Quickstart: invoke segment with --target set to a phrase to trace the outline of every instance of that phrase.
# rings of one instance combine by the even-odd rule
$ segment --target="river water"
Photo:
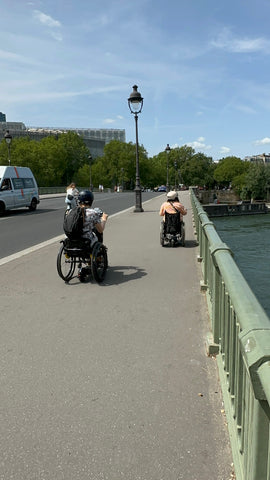
[[[211,219],[213,222],[220,237],[230,248],[234,254],[234,260],[262,306],[270,319],[270,223],[270,214],[253,215],[233,216],[219,218],[217,217]]]

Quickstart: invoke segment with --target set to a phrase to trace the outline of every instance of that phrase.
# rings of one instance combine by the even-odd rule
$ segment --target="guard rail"
[[[196,196],[193,189],[190,189],[194,225],[199,245],[199,255],[197,260],[201,262],[203,279],[201,283],[201,289],[206,292],[213,336],[213,342],[210,346],[209,353],[216,354],[223,393],[223,397],[231,441],[236,476],[237,480],[270,480],[270,320],[261,306],[235,263],[231,250],[220,238]]]

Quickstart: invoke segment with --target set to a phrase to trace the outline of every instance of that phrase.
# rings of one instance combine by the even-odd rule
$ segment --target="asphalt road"
[[[0,218],[0,258],[6,257],[63,234],[62,225],[65,208],[64,197],[47,196],[43,196],[39,205],[35,212],[31,212],[26,209],[13,210],[6,212],[5,216]],[[95,193],[95,199],[94,206],[98,206],[110,215],[134,206],[135,196],[134,192],[125,192],[123,193]],[[142,202],[153,197],[158,197],[160,194],[152,192],[142,192]]]

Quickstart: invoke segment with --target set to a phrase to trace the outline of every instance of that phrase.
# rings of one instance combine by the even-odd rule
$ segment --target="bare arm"
[[[98,232],[101,233],[104,231],[108,216],[106,213],[103,213],[101,220],[101,222],[96,224],[95,227]]]

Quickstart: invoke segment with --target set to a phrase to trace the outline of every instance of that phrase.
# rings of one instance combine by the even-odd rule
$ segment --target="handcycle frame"
[[[104,280],[108,266],[107,249],[104,244],[98,241],[91,247],[88,240],[81,239],[79,240],[71,240],[66,238],[60,241],[61,245],[57,257],[57,271],[60,277],[67,283],[75,276],[74,273],[77,265],[80,280],[83,281],[87,276],[92,275],[96,282],[100,283]]]

